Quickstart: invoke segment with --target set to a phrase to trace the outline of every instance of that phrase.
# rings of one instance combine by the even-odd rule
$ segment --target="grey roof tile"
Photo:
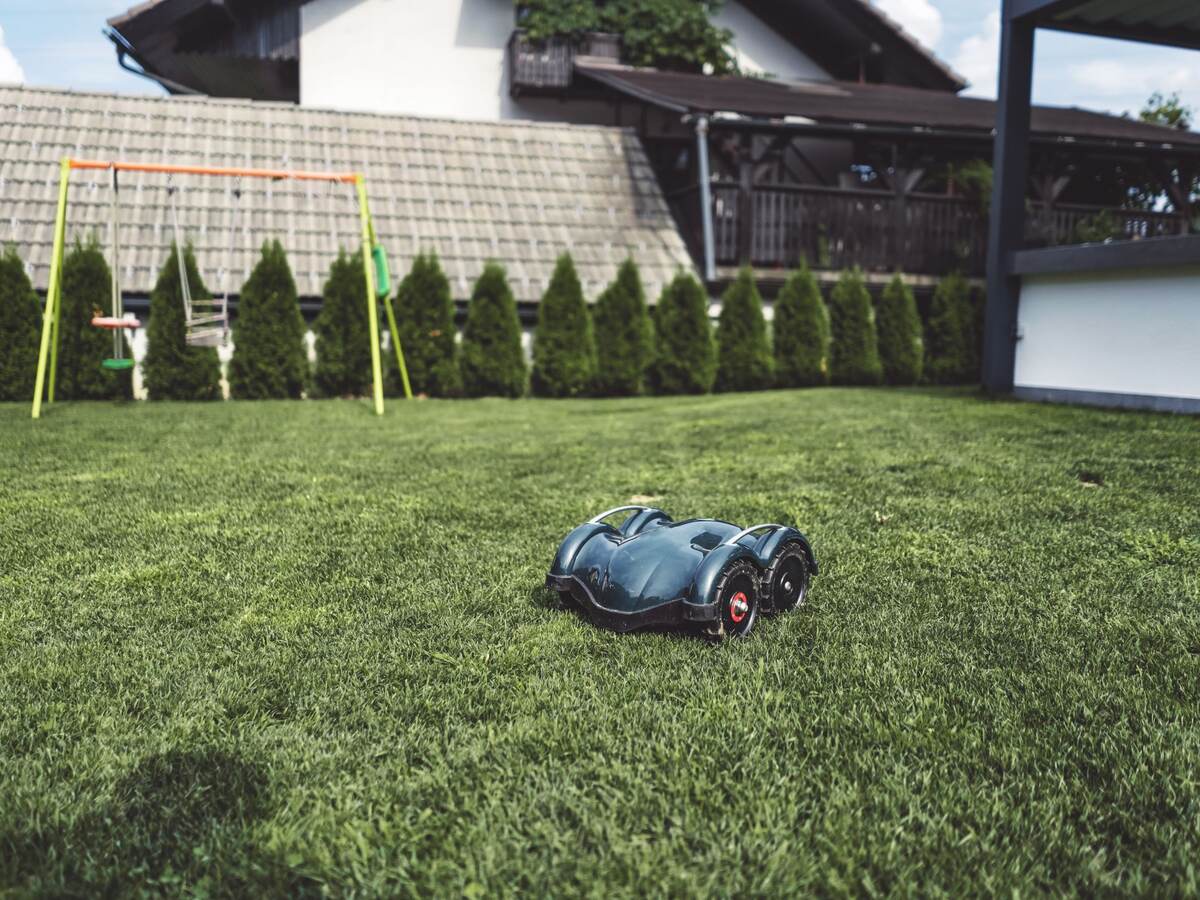
[[[60,156],[270,168],[364,170],[379,236],[390,251],[394,272],[402,275],[417,252],[435,249],[443,259],[455,295],[464,300],[485,262],[494,259],[507,265],[517,300],[534,303],[548,282],[557,255],[567,248],[574,254],[590,297],[598,293],[630,252],[638,260],[651,299],[679,268],[692,266],[636,135],[619,129],[530,123],[461,122],[314,110],[294,106],[192,98],[148,98],[0,87],[0,241],[15,244],[40,289],[46,287]],[[225,179],[176,176],[181,226],[195,248],[209,287],[222,290],[225,270],[240,285],[265,239],[279,238],[288,250],[301,294],[317,293],[340,246],[352,250],[358,235],[358,209],[351,189],[309,182],[245,181],[232,261],[228,259],[235,184]],[[168,250],[172,235],[165,176],[155,174],[122,173],[122,275],[129,293],[148,293]],[[110,196],[106,171],[76,171],[71,179],[68,239],[107,238]]]

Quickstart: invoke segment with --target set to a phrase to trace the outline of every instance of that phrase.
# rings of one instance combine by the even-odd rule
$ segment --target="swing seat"
[[[114,371],[120,371],[129,370],[133,368],[135,364],[132,359],[121,359],[109,358],[102,361],[101,365],[103,369]]]
[[[224,327],[193,331],[186,335],[184,340],[188,346],[203,347],[221,347],[225,342],[226,333]]]
[[[91,326],[109,330],[130,329],[136,329],[141,327],[141,322],[136,319],[131,319],[101,316],[91,318]]]

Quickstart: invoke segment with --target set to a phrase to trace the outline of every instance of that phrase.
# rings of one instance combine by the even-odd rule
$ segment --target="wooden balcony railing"
[[[741,199],[736,185],[714,183],[712,190],[715,253],[717,265],[737,265],[748,250],[750,263],[759,267],[792,267],[805,258],[815,268],[834,269],[856,266],[875,271],[901,270],[913,274],[941,275],[956,270],[975,276],[984,273],[988,223],[975,204],[963,199],[915,192],[904,198],[902,211],[897,210],[897,196],[887,192],[806,186],[755,187],[750,197],[751,222],[749,235],[742,234]],[[1179,233],[1180,219],[1171,213],[1105,209],[1091,206],[1057,205],[1050,210],[1033,203],[1028,218],[1028,239],[1039,246],[1108,238],[1140,238]],[[698,189],[690,188],[672,198],[699,247]]]
[[[529,39],[523,31],[518,29],[511,35],[507,50],[510,92],[514,97],[522,93],[557,93],[569,88],[572,84],[575,56],[588,56],[618,59],[620,55],[620,36],[606,33],[588,33],[579,41],[566,37],[556,37],[536,42]]]

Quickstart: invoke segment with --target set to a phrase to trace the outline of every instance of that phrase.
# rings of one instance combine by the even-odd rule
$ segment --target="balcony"
[[[890,192],[809,186],[755,187],[745,205],[736,185],[717,181],[712,188],[715,264],[723,267],[748,262],[757,268],[791,268],[804,259],[814,268],[838,270],[854,266],[877,272],[903,271],[909,274],[938,276],[957,270],[972,277],[984,274],[988,224],[986,217],[970,200],[938,194],[910,193],[901,202]],[[1062,204],[1047,208],[1031,203],[1027,239],[1032,246],[1051,246],[1112,238],[1140,239],[1181,233],[1182,223],[1177,214]],[[699,191],[694,185],[672,196],[673,207],[699,259],[702,245]],[[743,228],[743,208],[750,212],[749,229]]]
[[[587,33],[579,40],[569,37],[556,37],[541,41],[531,41],[523,31],[518,29],[510,37],[507,50],[510,95],[515,98],[524,95],[560,95],[572,86],[575,60],[577,56],[597,57],[617,61],[620,56],[620,36],[604,33]]]

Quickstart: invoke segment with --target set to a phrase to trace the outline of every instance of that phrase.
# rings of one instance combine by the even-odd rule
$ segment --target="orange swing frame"
[[[60,160],[59,188],[51,265],[44,311],[31,418],[39,419],[44,395],[46,404],[54,403],[61,311],[62,265],[64,252],[68,189],[71,172],[77,170],[111,170],[117,172],[131,172],[329,182],[355,185],[360,213],[363,262],[371,346],[374,412],[382,416],[384,408],[376,271],[374,256],[377,239],[370,213],[364,176],[360,173],[344,173],[180,165],[79,159],[65,157]],[[393,309],[389,298],[384,297],[393,346],[407,399],[413,399]]]

